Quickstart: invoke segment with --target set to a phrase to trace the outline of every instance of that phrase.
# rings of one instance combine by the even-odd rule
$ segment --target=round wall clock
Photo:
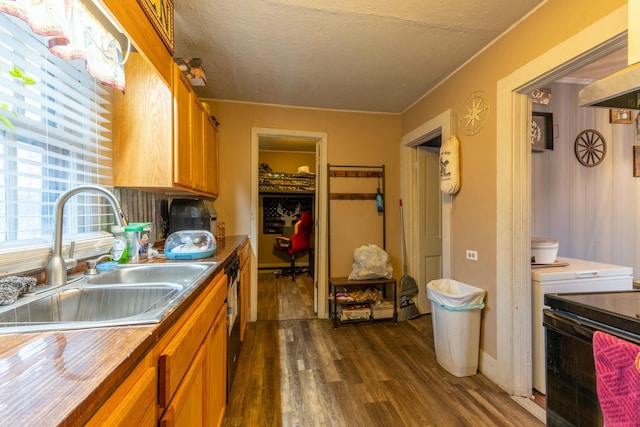
[[[464,134],[472,136],[478,133],[483,127],[489,112],[489,105],[486,100],[484,92],[480,91],[474,91],[467,99],[464,106],[465,111],[460,119],[463,123]]]
[[[604,137],[598,131],[591,129],[587,129],[580,133],[575,140],[574,149],[576,157],[581,164],[587,167],[592,167],[601,163],[606,154],[606,143]]]

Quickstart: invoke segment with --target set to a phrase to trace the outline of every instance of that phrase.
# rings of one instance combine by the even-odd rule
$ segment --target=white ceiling
[[[436,85],[539,4],[543,0],[323,0],[216,0],[212,1],[176,0],[174,4],[175,57],[198,57],[202,59],[208,85],[194,88],[199,98],[204,98],[331,109],[399,113],[404,111]]]

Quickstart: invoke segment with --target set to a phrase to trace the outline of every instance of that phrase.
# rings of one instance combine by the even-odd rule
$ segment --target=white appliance
[[[592,292],[603,291],[631,290],[633,286],[633,268],[584,260],[558,257],[555,264],[562,263],[568,264],[567,266],[539,267],[531,269],[532,287],[532,323],[533,351],[532,355],[533,363],[533,388],[546,395],[545,364],[546,353],[543,320],[543,309],[548,307],[544,305],[544,294],[551,293]]]

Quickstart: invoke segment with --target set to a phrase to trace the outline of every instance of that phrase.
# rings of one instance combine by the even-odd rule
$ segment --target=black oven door
[[[550,310],[544,310],[544,321],[546,340],[546,422],[548,427],[559,426],[603,426],[603,419],[597,395],[595,367],[592,348],[592,335],[596,329],[589,326],[572,318]]]

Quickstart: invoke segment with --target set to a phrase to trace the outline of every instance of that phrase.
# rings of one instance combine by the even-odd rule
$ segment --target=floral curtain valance
[[[87,71],[94,77],[103,83],[123,91],[125,84],[124,65],[122,49],[118,40],[104,28],[100,22],[93,16],[80,0],[0,0],[0,11],[17,17],[28,23],[33,32],[47,38],[49,50],[55,55],[64,59],[85,59]]]

